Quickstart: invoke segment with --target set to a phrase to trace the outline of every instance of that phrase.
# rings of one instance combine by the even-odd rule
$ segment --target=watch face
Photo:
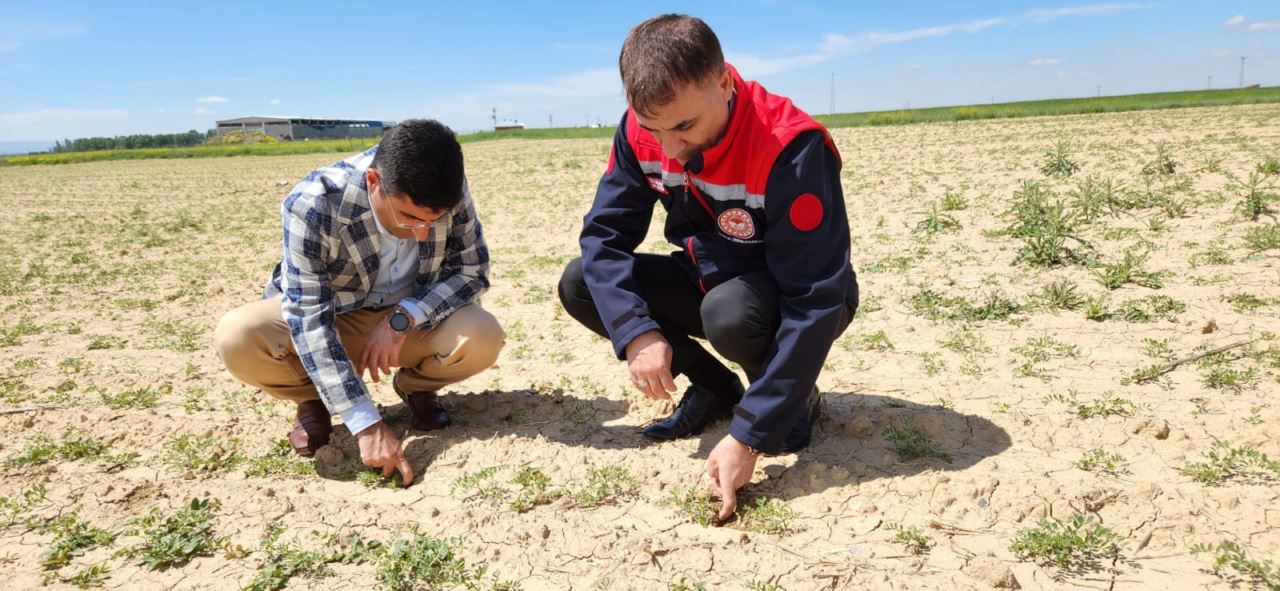
[[[389,321],[390,327],[397,332],[404,332],[408,330],[410,326],[410,321],[407,315],[397,311],[390,316]]]

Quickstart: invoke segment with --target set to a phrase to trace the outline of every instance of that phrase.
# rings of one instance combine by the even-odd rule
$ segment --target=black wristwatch
[[[393,331],[399,334],[407,333],[413,324],[412,319],[405,311],[402,307],[397,307],[394,311],[388,318],[388,325]]]

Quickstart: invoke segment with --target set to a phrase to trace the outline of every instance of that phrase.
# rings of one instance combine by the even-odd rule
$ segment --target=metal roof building
[[[395,123],[373,120],[327,119],[320,118],[249,116],[216,121],[216,133],[243,132],[258,131],[280,140],[335,139],[381,137],[382,133]]]

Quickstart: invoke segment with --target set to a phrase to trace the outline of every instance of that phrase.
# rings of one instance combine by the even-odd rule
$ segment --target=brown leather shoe
[[[410,410],[411,428],[424,431],[441,429],[450,425],[451,421],[447,413],[439,403],[436,392],[432,391],[413,392],[406,394],[396,387],[393,389]]]
[[[298,403],[295,422],[288,436],[289,443],[297,455],[304,457],[312,457],[316,450],[328,443],[332,432],[332,424],[330,414],[320,399]]]

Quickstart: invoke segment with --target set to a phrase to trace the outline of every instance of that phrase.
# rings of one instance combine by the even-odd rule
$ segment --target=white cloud
[[[1131,2],[1069,6],[1050,10],[1037,10],[1011,16],[1004,16],[897,31],[868,31],[850,35],[827,33],[823,35],[821,43],[811,52],[791,56],[768,58],[755,55],[730,53],[726,58],[748,77],[759,77],[814,66],[833,59],[864,53],[877,47],[905,43],[922,39],[939,38],[961,33],[976,34],[996,27],[1018,25],[1026,22],[1043,23],[1066,17],[1089,17],[1117,12],[1154,8],[1156,4]]]
[[[195,102],[203,104],[214,104],[227,103],[230,99],[225,97],[215,96],[208,96],[195,99]]]
[[[193,114],[200,115],[210,115],[216,113],[216,111],[201,107],[193,109]]]
[[[5,20],[0,22],[0,52],[14,51],[23,48],[28,42],[60,39],[73,37],[81,35],[88,31],[88,27],[84,24],[72,23],[60,23],[18,20]]]
[[[487,90],[502,94],[545,97],[576,98],[610,96],[621,92],[621,84],[618,71],[612,68],[601,68],[588,70],[558,77],[542,83],[508,83],[485,86]]]
[[[1154,7],[1155,3],[1142,3],[1132,2],[1130,3],[1115,3],[1069,6],[1056,9],[1045,9],[1035,10],[1025,14],[1025,18],[1032,21],[1041,23],[1066,17],[1081,16],[1081,17],[1094,16],[1122,11],[1140,10]]]
[[[1242,15],[1236,15],[1224,21],[1224,25],[1244,30],[1248,32],[1269,31],[1280,31],[1280,22],[1263,21],[1250,23],[1247,23],[1247,19]]]
[[[277,98],[278,99],[272,99],[270,102],[271,105],[278,105],[282,104],[282,100]]]
[[[27,125],[62,122],[89,121],[110,118],[127,118],[128,112],[122,109],[93,109],[89,110],[73,109],[42,109],[34,111],[0,113],[0,124]]]
[[[1029,61],[1027,65],[1036,66],[1047,66],[1060,64],[1062,60],[1055,58],[1036,58]]]

